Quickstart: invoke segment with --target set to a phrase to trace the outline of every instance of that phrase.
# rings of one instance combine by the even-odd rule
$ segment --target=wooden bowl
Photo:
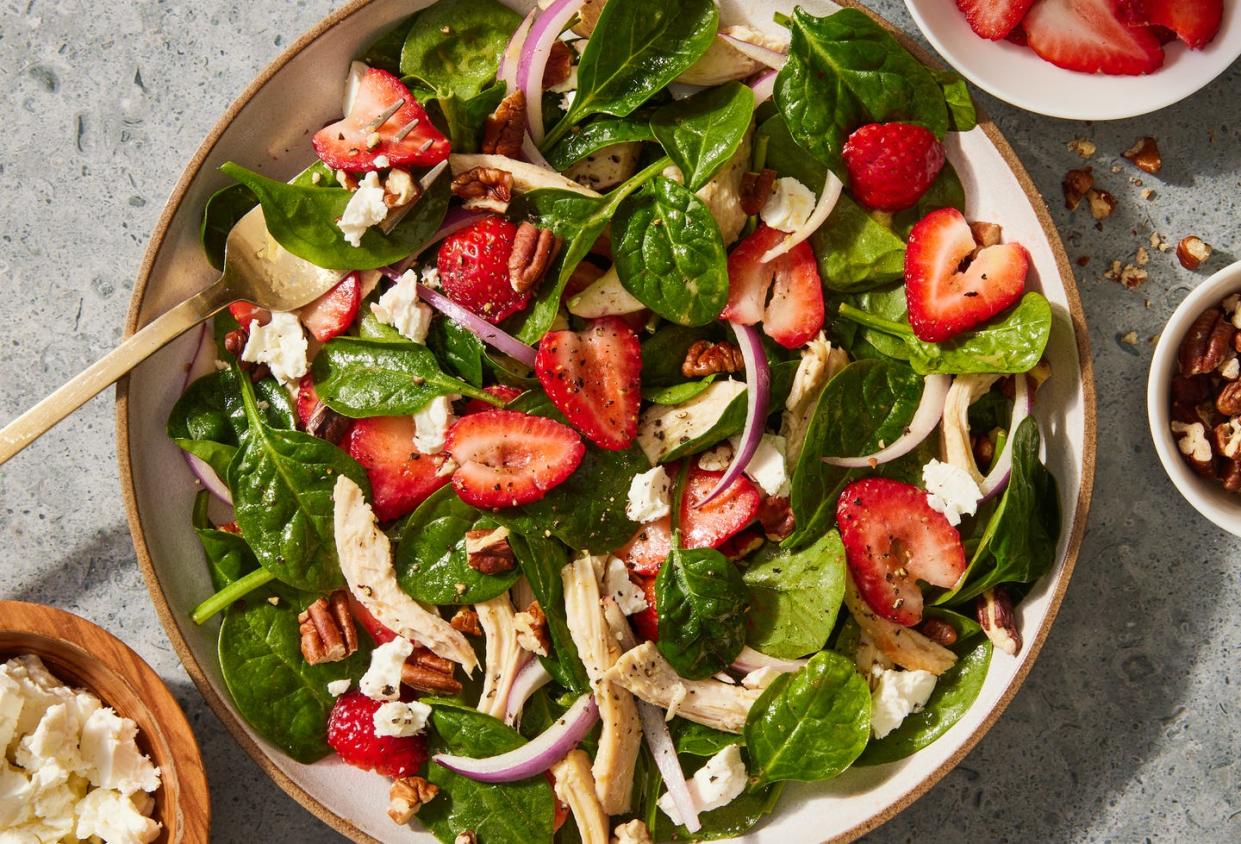
[[[139,726],[138,744],[160,769],[161,786],[155,793],[155,818],[162,823],[161,844],[207,842],[210,823],[208,788],[197,743],[183,712],[158,675],[139,655],[110,633],[80,617],[52,607],[16,601],[0,600],[0,662],[24,654],[36,654],[63,683],[90,691],[120,715],[131,719]]]

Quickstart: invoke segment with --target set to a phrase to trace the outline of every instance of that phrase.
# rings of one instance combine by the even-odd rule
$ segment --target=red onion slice
[[[666,723],[664,711],[645,701],[638,700],[637,705],[639,717],[646,742],[651,754],[686,829],[692,833],[702,828],[696,805],[690,792]]]
[[[515,726],[521,717],[522,709],[533,693],[550,681],[551,676],[537,657],[532,656],[518,672],[510,689],[505,710],[504,723],[510,726]]]
[[[440,228],[429,240],[403,260],[386,268],[385,272],[392,277],[399,277],[413,265],[417,259],[426,249],[462,229],[474,224],[489,215],[483,212],[467,210],[457,205],[449,209]]]
[[[759,333],[756,327],[730,323],[739,343],[745,367],[747,390],[747,414],[739,444],[728,467],[715,487],[697,506],[701,507],[709,502],[732,484],[748,465],[760,444],[768,412],[770,393],[770,371]]]
[[[523,343],[447,297],[439,292],[419,283],[417,287],[418,296],[431,306],[476,336],[484,342],[532,369],[534,368],[536,352],[534,348]]]
[[[459,775],[481,782],[494,783],[509,782],[528,778],[542,773],[566,756],[586,735],[598,720],[599,712],[592,693],[588,693],[581,696],[565,714],[539,736],[513,751],[486,758],[476,758],[440,753],[432,757],[435,762]]]
[[[534,22],[540,11],[536,4],[515,30],[501,57],[497,72],[497,80],[505,83],[508,94],[518,90],[517,74],[524,46]]]
[[[217,353],[213,332],[209,323],[204,323],[200,329],[199,340],[194,356],[187,368],[182,393],[193,381],[216,370],[215,364]],[[190,470],[207,491],[226,504],[232,506],[231,492],[208,463],[187,451],[182,450],[182,454]]]
[[[204,489],[229,506],[233,505],[230,491],[227,486],[219,477],[209,464],[187,451],[181,451],[191,471],[202,485]]]
[[[530,163],[535,165],[555,172],[555,168],[548,162],[528,133],[523,134],[521,151],[524,158]]]
[[[785,673],[795,673],[807,664],[808,659],[788,660],[771,657],[745,645],[730,667],[739,673],[748,674],[763,668],[770,668]]]
[[[1003,449],[979,487],[982,496],[981,501],[986,501],[1003,491],[1006,487],[1011,473],[1012,449],[1014,435],[1018,426],[1030,414],[1032,407],[1031,397],[1026,374],[1020,374],[1015,377],[1015,391],[1013,409],[1008,435]]]
[[[943,415],[946,398],[953,379],[948,375],[927,375],[924,380],[924,387],[920,403],[905,433],[890,445],[869,455],[858,457],[823,457],[824,463],[843,468],[868,468],[889,462],[905,455],[918,446],[938,425]]]
[[[721,32],[720,36],[733,48],[752,59],[773,69],[779,71],[788,61],[788,52],[783,52],[746,41],[730,34]]]
[[[584,0],[557,0],[537,18],[524,43],[517,72],[517,85],[525,93],[526,101],[528,130],[533,141],[537,144],[542,142],[544,135],[542,104],[543,87],[542,82],[552,45],[563,29],[584,4]]]
[[[753,92],[756,106],[760,105],[770,99],[774,94],[774,85],[778,72],[773,70],[769,70],[762,73],[749,84]]]
[[[760,262],[767,263],[784,254],[811,237],[828,218],[835,206],[843,190],[843,183],[833,172],[829,170],[815,207],[805,223],[794,232],[785,237],[780,243],[770,249],[760,258]]]

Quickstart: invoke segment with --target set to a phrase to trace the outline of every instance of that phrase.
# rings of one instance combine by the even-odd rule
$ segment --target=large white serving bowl
[[[1044,204],[1008,145],[991,123],[948,141],[949,156],[965,184],[969,217],[1003,223],[1005,238],[1025,244],[1032,257],[1032,283],[1051,300],[1056,317],[1048,353],[1054,375],[1039,394],[1037,407],[1050,467],[1059,482],[1064,523],[1056,565],[1021,605],[1018,618],[1027,645],[1015,659],[997,652],[978,700],[964,718],[930,747],[901,762],[852,770],[832,782],[789,788],[779,810],[759,828],[762,839],[795,842],[851,839],[887,820],[925,792],[967,754],[1012,698],[1040,650],[1062,598],[1080,546],[1092,486],[1095,449],[1094,387],[1086,330],[1071,270]],[[236,712],[223,683],[216,655],[216,623],[195,627],[188,612],[212,589],[189,518],[196,485],[177,447],[165,436],[165,420],[182,387],[198,333],[191,332],[135,370],[118,388],[118,449],[123,491],[137,554],[159,615],[189,675],[238,742],[282,788],[330,826],[359,841],[431,841],[431,835],[394,826],[385,813],[387,789],[378,776],[355,770],[332,758],[309,766],[293,762],[250,730]],[[229,159],[279,178],[288,178],[311,160],[310,131],[339,115],[343,80],[351,58],[377,34],[429,2],[425,0],[355,0],[313,27],[258,77],[225,114],[190,160],[160,219],[136,282],[127,328],[129,333],[215,278],[198,245],[198,222],[205,200],[228,181],[216,169]],[[792,6],[789,1],[721,0],[723,20],[772,29],[772,12]],[[826,2],[802,1],[817,14],[836,9]],[[505,0],[516,8],[529,8],[532,0]]]

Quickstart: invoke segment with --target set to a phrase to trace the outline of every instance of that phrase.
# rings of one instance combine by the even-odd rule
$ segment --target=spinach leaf
[[[842,194],[827,220],[812,236],[810,242],[817,259],[821,277],[827,290],[842,292],[865,290],[904,278],[905,243],[898,235],[875,219],[846,195]]]
[[[547,152],[547,161],[557,170],[562,172],[583,159],[608,147],[621,143],[650,141],[656,138],[649,121],[623,117],[600,119],[587,124],[570,134]]]
[[[784,543],[786,547],[795,548],[817,539],[834,523],[837,497],[846,485],[865,473],[861,470],[847,470],[825,464],[821,458],[825,456],[860,456],[878,450],[880,441],[891,443],[899,437],[911,420],[921,397],[923,381],[901,363],[878,360],[861,360],[849,365],[830,381],[820,396],[806,434],[806,439],[791,481],[791,503],[797,527]],[[897,470],[900,460],[879,468],[879,475]]]
[[[728,301],[728,281],[727,258],[718,225],[703,201],[682,185],[661,176],[653,179],[641,193],[621,204],[612,222],[613,246],[617,270],[623,287],[657,314],[675,323],[687,325],[704,325],[716,319]]]
[[[756,789],[749,788],[732,801],[722,807],[699,814],[701,829],[695,833],[690,833],[684,826],[674,826],[662,811],[658,811],[653,829],[655,839],[659,841],[709,841],[740,836],[752,828],[764,817],[773,811],[783,791],[783,783],[773,783]]]
[[[519,15],[495,0],[439,0],[416,15],[401,50],[400,69],[402,76],[414,76],[440,93],[450,92],[464,99],[474,98],[495,77],[500,58],[512,34],[521,20]]]
[[[932,74],[943,91],[948,112],[950,130],[960,132],[968,132],[977,126],[977,115],[975,106],[964,79],[951,70],[931,70]]]
[[[782,115],[777,112],[765,117],[755,130],[754,142],[756,149],[761,147],[764,151],[763,166],[775,170],[779,175],[794,178],[818,194],[826,180],[827,168],[804,150],[792,136]],[[765,115],[766,107],[759,112]]]
[[[362,640],[358,651],[342,661],[309,665],[301,653],[297,608],[284,601],[275,606],[262,600],[234,603],[225,616],[219,633],[219,657],[223,678],[238,710],[254,730],[297,761],[308,764],[328,754],[330,749],[326,742],[327,721],[335,700],[327,689],[327,683],[340,679],[358,680],[368,667],[370,646]]]
[[[907,322],[907,303],[905,286],[903,282],[889,286],[868,290],[843,297],[840,302],[852,305],[870,314],[898,323]],[[857,329],[857,339],[868,344],[881,355],[907,362],[912,354],[903,338],[862,326],[853,326]],[[854,325],[844,320],[843,325]]]
[[[494,112],[508,91],[505,83],[496,83],[484,89],[476,95],[465,98],[454,92],[442,92],[418,98],[428,107],[428,112],[433,121],[450,139],[452,151],[456,153],[473,153],[479,150],[482,128],[488,116]]]
[[[432,321],[426,344],[429,348],[461,378],[473,386],[481,388],[484,374],[483,362],[485,358],[485,349],[481,341],[476,336],[451,319],[437,319]]]
[[[420,504],[401,528],[401,538],[393,558],[400,587],[417,600],[436,605],[466,605],[488,600],[508,591],[520,573],[515,569],[500,575],[487,575],[470,566],[465,548],[465,533],[479,522],[479,512],[460,500],[451,485],[443,486]]]
[[[262,205],[267,228],[272,237],[289,252],[319,267],[343,270],[379,268],[403,259],[424,244],[440,226],[448,206],[450,178],[441,174],[388,234],[375,227],[367,230],[357,248],[349,244],[337,224],[352,194],[343,188],[305,186],[276,181],[228,161],[219,169],[251,189]]]
[[[720,553],[712,549],[684,549],[673,547],[663,565],[655,582],[659,629],[658,650],[681,676],[690,679],[703,679],[724,669],[734,660],[746,642],[745,619],[747,591],[737,567]]]
[[[685,187],[695,192],[708,182],[718,169],[736,153],[749,130],[754,110],[754,94],[748,86],[736,81],[703,90],[687,98],[662,106],[651,117],[651,130],[683,174]]]
[[[211,266],[218,270],[223,270],[225,247],[228,235],[239,220],[258,204],[258,199],[248,187],[242,184],[233,184],[218,191],[209,198],[205,206],[199,232],[201,244]]]
[[[217,592],[248,573],[257,569],[260,565],[245,539],[239,534],[207,527],[195,529],[206,556],[213,587]]]
[[[845,9],[819,19],[796,7],[792,16],[789,60],[777,77],[774,98],[796,141],[824,165],[838,170],[842,146],[849,133],[864,123],[889,121],[900,119],[922,124],[942,138],[949,126],[943,91],[929,70],[904,49],[889,32],[859,9]]]
[[[965,203],[964,188],[957,173],[950,162],[945,162],[940,172],[927,190],[913,207],[898,212],[892,216],[891,223],[893,230],[903,238],[907,239],[914,225],[932,211],[948,207],[964,211]]]
[[[738,735],[725,732],[674,716],[669,726],[678,754],[700,757],[711,757],[731,745],[739,743],[742,739]]]
[[[920,712],[910,714],[898,727],[883,738],[871,741],[857,761],[858,765],[872,765],[895,761],[906,757],[929,745],[961,719],[975,701],[984,683],[993,649],[991,642],[983,636],[973,639],[973,648],[939,678],[928,702]]]
[[[778,658],[793,659],[822,649],[835,625],[844,592],[845,574],[845,555],[839,534],[834,529],[803,550],[791,551],[773,543],[763,546],[753,557],[742,578],[750,589],[749,644],[761,652]]]
[[[743,733],[750,758],[750,782],[758,784],[787,780],[808,782],[831,779],[849,767],[865,748],[870,734],[870,693],[866,682],[856,670],[852,661],[832,651],[824,651],[814,655],[806,666],[794,674],[783,674],[770,685],[750,710]]]
[[[563,597],[563,584],[560,573],[569,558],[561,543],[538,534],[527,536],[515,533],[510,535],[509,540],[520,567],[547,620],[548,630],[553,652],[540,660],[556,682],[571,692],[584,693],[590,690],[589,680],[579,657],[568,626]]]
[[[711,45],[717,30],[719,15],[713,0],[684,0],[674,5],[652,4],[643,0],[610,0],[604,7],[578,65],[578,90],[568,111],[546,137],[544,147],[551,148],[563,138],[573,124],[592,114],[603,113],[620,117],[627,116],[696,62]]]
[[[375,39],[356,59],[370,67],[384,70],[397,76],[401,75],[400,64],[401,52],[416,15],[404,19]]]
[[[647,387],[642,389],[642,396],[643,400],[662,405],[677,405],[691,400],[706,390],[715,379],[714,375],[699,380],[686,382],[666,387]]]
[[[365,471],[344,452],[329,443],[304,432],[271,428],[261,417],[249,378],[239,377],[249,429],[228,469],[227,480],[233,493],[236,522],[262,565],[280,580],[299,589],[316,592],[331,590],[343,582],[334,540],[332,488],[340,474],[350,478],[366,491],[370,490]]]
[[[408,415],[415,413],[437,396],[452,395],[471,396],[495,405],[498,400],[481,389],[442,372],[433,352],[425,346],[406,341],[385,341],[342,336],[329,341],[315,357],[312,369],[316,391],[322,401],[334,411],[351,418]]]

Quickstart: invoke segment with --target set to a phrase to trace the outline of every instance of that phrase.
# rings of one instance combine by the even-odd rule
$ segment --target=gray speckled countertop
[[[1098,383],[1099,461],[1093,512],[1076,575],[1041,657],[1008,711],[963,764],[906,812],[871,836],[874,841],[1241,841],[1241,705],[1237,662],[1241,631],[1241,543],[1211,526],[1179,498],[1157,463],[1146,429],[1144,385],[1152,338],[1187,290],[1241,252],[1241,66],[1236,66],[1189,101],[1144,118],[1094,125],[1038,118],[979,95],[1046,195],[1071,257],[1091,260],[1076,269],[1090,327]],[[0,320],[10,328],[1,343],[0,420],[15,416],[119,340],[134,275],[154,222],[186,159],[233,97],[288,43],[336,5],[330,0],[215,0],[205,3],[51,0],[7,0],[0,24],[0,97],[6,117],[0,139]],[[228,736],[183,672],[158,622],[134,559],[117,483],[112,395],[109,391],[0,470],[0,596],[54,604],[88,617],[128,641],[162,674],[187,712],[200,740],[212,789],[215,837],[221,841],[310,842],[337,838],[271,783]],[[1059,198],[1064,171],[1085,163],[1119,202],[1115,215],[1097,227],[1084,209],[1070,215]],[[1171,255],[1149,247],[1152,230],[1174,243],[1191,232],[1217,247],[1215,257],[1198,273],[1184,271]],[[1156,135],[1166,162],[1159,178],[1142,175],[1119,158],[1137,136]],[[1135,262],[1139,245],[1149,250],[1148,282],[1132,291],[1102,276],[1112,261]],[[872,6],[909,33],[915,28],[899,0],[875,0]],[[1065,145],[1078,136],[1094,140],[1098,152],[1086,163]]]

